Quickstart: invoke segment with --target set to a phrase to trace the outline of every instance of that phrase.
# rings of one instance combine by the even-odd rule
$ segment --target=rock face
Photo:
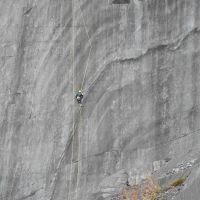
[[[0,79],[0,199],[5,200],[104,200],[119,192],[128,182],[132,184],[155,171],[155,176],[164,184],[181,170],[187,169],[177,168],[183,162],[191,171],[185,186],[174,196],[178,200],[199,200],[199,162],[189,163],[200,158],[200,65],[200,0],[194,0],[53,0],[0,0],[0,46],[1,50]],[[75,94],[81,88],[84,94],[83,107],[79,106],[74,98]]]

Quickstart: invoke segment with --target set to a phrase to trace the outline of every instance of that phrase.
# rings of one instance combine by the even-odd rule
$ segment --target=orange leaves
[[[124,189],[121,196],[121,200],[156,200],[160,195],[161,197],[162,190],[161,188],[152,177],[144,181],[145,182],[138,185],[136,185],[127,189]]]

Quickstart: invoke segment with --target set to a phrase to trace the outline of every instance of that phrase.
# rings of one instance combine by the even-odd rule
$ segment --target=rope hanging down
[[[88,30],[87,29],[85,21],[82,10],[80,4],[80,0],[79,3],[78,3],[81,15],[81,17],[83,21],[84,28],[87,36],[90,48],[89,47],[89,52],[88,57],[86,62],[86,66],[84,71],[83,78],[81,84],[81,86],[78,92],[79,93],[76,93],[75,97],[78,103],[78,104],[82,106],[83,94],[83,87],[84,85],[87,72],[89,61],[90,56],[92,48],[91,42]]]
[[[87,34],[89,45],[90,46],[88,58],[86,64],[85,70],[81,86],[81,88],[79,89],[83,90],[83,88],[86,76],[88,66],[90,55],[92,48],[91,39],[90,41],[89,33],[87,29],[85,21],[82,10],[80,6],[80,0],[79,2],[79,7],[81,15],[83,21],[86,34]]]
[[[73,127],[72,125],[72,133],[70,138],[69,139],[70,143],[69,144],[71,143],[72,145],[72,149],[70,165],[70,174],[69,183],[69,187],[67,199],[68,200],[72,199],[71,198],[71,194],[72,180],[72,172],[73,168],[72,170],[73,156],[73,145],[75,129],[75,124],[74,107],[74,98],[73,98],[72,115],[73,113],[72,123]],[[73,91],[72,91],[74,95],[74,58],[75,46],[74,29],[74,1],[72,0],[72,69],[73,77],[72,75],[73,79]]]
[[[68,149],[68,145],[72,144],[72,151],[70,167],[70,182],[69,187],[68,200],[71,199],[71,195],[70,193],[72,185],[72,180],[73,162],[73,153],[74,137],[78,124],[78,122],[81,118],[81,114],[82,108],[80,108],[78,115],[76,121],[75,118],[74,102],[73,105],[73,122],[72,133],[69,139],[69,143],[67,146]],[[86,77],[89,60],[92,47],[88,31],[86,27],[85,19],[84,19],[82,10],[81,9],[80,4],[80,0],[79,3],[78,3],[81,15],[84,25],[85,31],[87,35],[90,47],[89,52],[88,58],[87,60],[83,78],[80,89],[76,95],[75,97],[77,101],[81,106],[82,104],[83,94],[82,92],[85,80]],[[75,37],[74,32],[75,34],[74,27],[75,27],[74,20],[74,3],[73,1],[72,10],[72,36],[73,50],[72,54],[73,70],[73,95],[74,93],[74,79],[75,81],[74,74],[74,70],[75,66],[74,65],[75,61],[74,57],[75,59]],[[78,188],[78,184],[77,182],[77,186]],[[77,156],[79,157],[79,155]],[[79,158],[77,159],[79,160]]]

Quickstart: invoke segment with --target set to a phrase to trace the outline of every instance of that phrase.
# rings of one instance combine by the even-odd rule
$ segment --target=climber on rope
[[[78,104],[82,105],[83,95],[82,91],[80,89],[75,96],[76,100],[77,100]]]

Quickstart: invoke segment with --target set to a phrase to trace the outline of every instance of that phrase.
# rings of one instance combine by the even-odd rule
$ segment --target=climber
[[[79,104],[82,105],[83,94],[81,90],[79,90],[75,96],[76,99]]]

